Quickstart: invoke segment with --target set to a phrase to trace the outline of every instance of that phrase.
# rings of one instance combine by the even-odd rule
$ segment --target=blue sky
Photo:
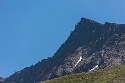
[[[105,21],[111,22],[115,22],[125,24],[125,10],[124,12],[125,7],[124,2],[125,4],[125,0],[73,0],[0,0],[0,76],[6,77],[12,74],[16,71],[18,71],[26,67],[36,63],[41,60],[48,57],[52,56],[65,40],[66,40],[70,33],[70,31],[74,30],[74,26],[79,22],[81,17],[84,17],[95,20],[102,23],[107,22]]]

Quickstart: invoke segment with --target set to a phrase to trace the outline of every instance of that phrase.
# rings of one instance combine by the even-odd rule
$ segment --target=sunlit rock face
[[[22,70],[15,73],[6,79],[3,83],[32,83],[46,80],[55,78],[61,76],[69,74],[77,73],[82,72],[92,72],[96,70],[101,69],[108,67],[113,66],[124,64],[125,64],[125,24],[118,24],[106,22],[105,24],[101,24],[95,21],[89,19],[83,18],[81,18],[80,22],[78,22],[75,26],[75,27],[74,31],[71,32],[69,37],[68,38],[61,46],[53,56],[47,59],[42,60],[37,63],[38,64],[33,65],[30,67],[25,68]]]

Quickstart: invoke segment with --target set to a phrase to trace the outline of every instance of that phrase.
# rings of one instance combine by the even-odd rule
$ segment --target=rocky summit
[[[105,24],[101,24],[95,21],[89,19],[83,18],[81,18],[80,22],[77,23],[75,27],[74,31],[71,32],[69,37],[68,38],[61,46],[53,56],[46,59],[44,59],[40,61],[36,64],[31,66],[32,67],[27,67],[20,71],[16,72],[12,75],[9,77],[5,79],[3,83],[31,83],[38,82],[55,78],[65,75],[70,74],[84,72],[91,72],[96,70],[118,65],[125,64],[125,24],[119,24],[106,22]]]

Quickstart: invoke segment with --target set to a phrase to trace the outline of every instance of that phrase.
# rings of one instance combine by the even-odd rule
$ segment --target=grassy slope
[[[96,71],[95,72],[81,73],[70,75],[64,76],[50,80],[42,82],[39,83],[125,83],[125,65],[121,65],[121,66],[112,67]]]

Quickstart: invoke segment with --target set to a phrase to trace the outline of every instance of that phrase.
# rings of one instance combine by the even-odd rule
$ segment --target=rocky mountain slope
[[[111,67],[103,69],[97,71],[84,73],[80,73],[69,75],[64,76],[50,80],[45,81],[41,82],[37,82],[40,83],[125,83],[125,65],[121,65],[119,66]]]
[[[0,78],[0,83],[2,83],[5,79],[1,77]]]
[[[81,18],[81,21],[77,23],[76,27],[75,25],[75,30],[71,32],[70,36],[68,38],[61,46],[53,56],[47,59],[42,60],[37,63],[36,65],[32,65],[31,67],[24,68],[24,69],[15,73],[6,79],[3,83],[32,83],[47,80],[59,77],[64,75],[76,73],[92,71],[94,70],[101,69],[108,67],[113,66],[124,64],[125,64],[125,24],[120,24],[110,23],[106,22],[105,24],[101,24],[95,21],[89,19],[83,18]]]

